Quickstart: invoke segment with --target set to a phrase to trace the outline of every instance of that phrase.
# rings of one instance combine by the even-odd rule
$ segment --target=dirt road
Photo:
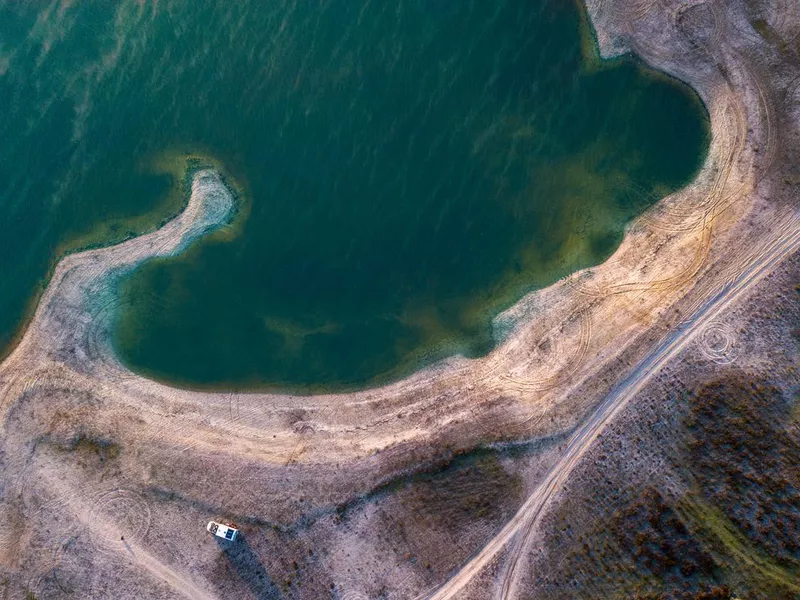
[[[123,537],[124,532],[114,520],[107,517],[102,511],[89,509],[92,503],[81,497],[63,481],[49,473],[39,473],[48,480],[50,489],[58,491],[64,507],[70,511],[78,524],[87,532],[94,544],[123,561],[129,561],[133,566],[146,572],[151,577],[166,584],[176,593],[191,600],[217,600],[217,597],[193,581],[188,574],[182,572],[146,550],[134,536]]]
[[[776,237],[746,262],[738,276],[730,280],[709,297],[682,323],[648,353],[602,402],[572,437],[562,457],[510,521],[484,548],[444,585],[430,596],[430,600],[444,600],[457,597],[460,591],[517,536],[517,541],[509,556],[500,596],[504,600],[512,597],[519,577],[519,565],[533,539],[537,523],[554,494],[559,490],[596,439],[658,370],[678,354],[702,331],[704,326],[718,318],[728,307],[747,292],[782,261],[800,248],[800,214],[783,226]]]

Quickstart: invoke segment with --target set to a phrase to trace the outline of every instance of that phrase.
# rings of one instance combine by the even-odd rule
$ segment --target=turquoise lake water
[[[576,3],[562,0],[357,0],[238,2],[227,0],[37,2],[0,1],[0,204],[6,218],[0,241],[0,347],[10,348],[58,256],[77,248],[113,242],[155,227],[183,206],[186,156],[220,167],[240,199],[232,233],[213,234],[178,257],[147,261],[120,286],[120,313],[113,342],[123,361],[138,372],[183,386],[225,388],[346,389],[396,378],[427,362],[456,352],[477,356],[492,347],[490,318],[526,293],[611,255],[631,218],[692,178],[706,155],[709,139],[707,114],[690,88],[654,73],[632,60],[597,61],[583,12]]]

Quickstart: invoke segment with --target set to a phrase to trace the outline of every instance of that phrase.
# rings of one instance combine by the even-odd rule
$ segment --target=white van
[[[210,521],[207,526],[207,530],[218,537],[222,538],[229,541],[235,541],[240,531],[232,526],[212,521]]]

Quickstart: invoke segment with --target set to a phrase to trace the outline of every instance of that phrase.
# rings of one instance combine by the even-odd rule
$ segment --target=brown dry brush
[[[745,380],[739,373],[701,387],[690,398],[690,411],[685,421],[688,431],[686,447],[686,466],[704,498],[722,511],[755,546],[780,564],[790,567],[800,566],[800,445],[788,432],[792,403],[787,401],[779,389],[765,382]]]

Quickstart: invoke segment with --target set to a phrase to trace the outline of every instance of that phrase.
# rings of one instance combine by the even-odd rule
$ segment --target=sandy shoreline
[[[107,290],[118,269],[128,269],[149,256],[177,252],[207,226],[202,201],[207,196],[197,182],[212,175],[203,171],[194,182],[191,201],[178,218],[156,232],[113,247],[71,255],[60,263],[22,342],[3,365],[4,380],[10,380],[16,365],[26,365],[26,386],[30,384],[30,366],[37,372],[61,371],[61,376],[75,378],[74,386],[91,389],[98,385],[125,398],[124,404],[139,404],[145,413],[160,405],[177,403],[201,420],[175,431],[176,440],[219,445],[218,428],[235,432],[236,443],[254,450],[261,440],[276,438],[294,448],[299,435],[283,423],[282,413],[305,411],[302,437],[306,451],[293,459],[317,462],[359,458],[414,440],[434,440],[443,430],[472,420],[475,410],[484,410],[507,432],[499,437],[535,436],[545,432],[533,425],[554,404],[559,404],[633,343],[700,278],[726,243],[725,232],[751,208],[745,201],[755,184],[754,155],[746,146],[748,126],[755,132],[764,124],[724,82],[710,80],[698,87],[711,111],[712,143],[707,162],[693,184],[668,198],[636,220],[618,251],[603,265],[576,273],[563,282],[530,294],[496,319],[496,327],[509,332],[504,342],[483,359],[455,357],[422,370],[399,382],[355,393],[306,397],[266,393],[237,394],[238,418],[230,418],[230,394],[178,390],[135,375],[120,366],[109,345],[107,323],[114,301]],[[284,460],[272,440],[264,460]],[[482,434],[469,443],[494,441]],[[223,195],[225,187],[217,180],[218,189]],[[17,395],[7,388],[5,398]]]
[[[335,502],[349,492],[356,495],[399,473],[440,456],[494,443],[546,437],[574,430],[597,404],[685,320],[756,262],[770,245],[781,244],[800,226],[795,206],[775,201],[774,187],[781,185],[776,97],[791,96],[798,83],[766,80],[748,58],[748,47],[759,43],[739,4],[705,12],[691,35],[683,31],[684,15],[716,4],[589,0],[588,9],[604,57],[632,50],[650,65],[687,82],[700,94],[711,115],[712,142],[706,163],[691,185],[656,204],[631,225],[622,244],[608,261],[527,296],[496,319],[495,327],[508,332],[503,343],[483,359],[452,358],[390,385],[354,393],[308,397],[265,393],[230,394],[178,390],[130,373],[115,358],[109,343],[109,323],[114,307],[110,291],[115,275],[152,256],[174,253],[224,219],[231,208],[231,195],[212,171],[197,172],[187,209],[158,231],[109,248],[73,254],[61,261],[21,342],[0,366],[6,510],[20,512],[21,535],[0,533],[0,565],[12,570],[34,548],[25,546],[34,524],[26,513],[32,468],[37,474],[37,489],[44,495],[55,472],[52,465],[34,462],[30,449],[33,439],[69,440],[80,434],[117,443],[124,451],[123,480],[134,490],[164,485],[151,466],[173,461],[187,472],[169,483],[184,495],[240,511],[256,511],[260,488],[238,476],[254,465],[277,478],[294,476],[285,467],[304,469],[299,477],[351,467],[354,480],[318,494]],[[192,480],[191,467],[202,464],[231,471],[222,480],[241,486],[240,496],[227,497]],[[800,14],[774,14],[774,27],[797,28]],[[275,513],[294,515],[299,509],[276,500]],[[76,479],[74,505],[88,498]]]

